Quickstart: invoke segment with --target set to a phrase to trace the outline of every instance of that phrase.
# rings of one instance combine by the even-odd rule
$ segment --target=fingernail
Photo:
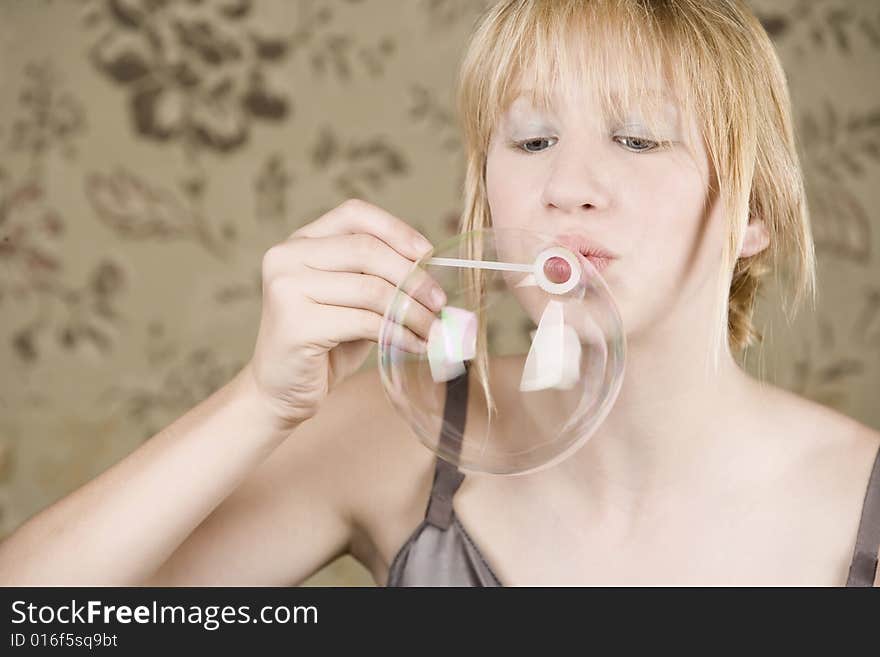
[[[446,296],[444,292],[438,288],[434,288],[431,293],[431,298],[434,304],[438,309],[443,307],[447,301]]]
[[[418,254],[421,255],[433,249],[433,245],[429,241],[422,237],[416,237],[413,241],[413,246]]]

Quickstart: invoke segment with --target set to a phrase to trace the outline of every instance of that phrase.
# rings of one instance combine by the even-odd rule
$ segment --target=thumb
[[[366,339],[341,343],[329,352],[328,372],[328,387],[332,390],[334,386],[355,372],[365,361],[374,343]]]

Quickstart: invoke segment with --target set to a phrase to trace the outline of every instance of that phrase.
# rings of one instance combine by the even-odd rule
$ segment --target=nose
[[[571,143],[566,145],[560,140],[553,150],[552,160],[543,191],[542,201],[543,207],[556,208],[568,214],[575,214],[581,211],[606,209],[610,202],[607,168],[603,168],[603,161],[601,155],[591,156],[586,148],[592,148]]]

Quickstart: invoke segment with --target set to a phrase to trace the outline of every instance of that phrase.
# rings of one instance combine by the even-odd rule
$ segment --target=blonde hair
[[[457,108],[464,141],[466,168],[460,233],[492,225],[484,178],[490,136],[500,117],[519,93],[527,93],[537,108],[550,108],[555,85],[565,93],[576,82],[596,91],[608,120],[623,120],[634,99],[650,133],[659,123],[663,102],[650,87],[666,79],[684,117],[695,117],[711,163],[708,201],[714,195],[725,204],[728,229],[719,269],[714,356],[716,367],[726,334],[727,345],[735,352],[763,339],[752,323],[758,289],[768,272],[790,274],[783,288],[783,305],[789,321],[807,294],[815,305],[815,255],[801,171],[795,143],[787,82],[780,61],[765,30],[743,0],[502,0],[489,8],[478,22],[460,67]],[[769,234],[769,247],[751,257],[737,258],[749,217],[762,218]],[[485,332],[481,332],[476,367],[487,394]]]

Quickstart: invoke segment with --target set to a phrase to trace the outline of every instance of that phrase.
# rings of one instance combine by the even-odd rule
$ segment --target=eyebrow
[[[673,98],[667,90],[660,88],[653,87],[646,90],[643,95],[659,97],[673,102]],[[520,89],[518,88],[514,90],[513,99],[527,98],[534,93],[535,89],[531,88]],[[621,95],[618,91],[615,90],[611,92],[611,96],[616,99],[620,99]]]
[[[671,120],[676,127],[681,120],[682,112],[682,108],[675,99],[668,91],[656,88],[651,88],[647,90],[645,95],[660,99],[662,108],[661,113],[665,120]],[[526,103],[528,108],[537,109],[531,102],[527,95],[534,90],[530,88],[520,90],[518,95],[514,97],[504,112],[505,115],[510,115],[519,100]],[[555,116],[560,109],[551,97],[549,105],[549,111]],[[627,107],[626,111],[638,111],[638,101],[636,98],[635,107]],[[620,94],[612,91],[613,100],[620,100]]]
[[[660,129],[678,130],[683,129],[682,109],[666,91],[655,89],[646,90],[650,94],[663,100],[660,121],[656,127]],[[501,122],[513,121],[515,116],[523,112],[522,107],[516,114],[514,110],[519,100],[525,101],[528,108],[537,110],[526,95],[532,89],[526,89],[513,99],[502,115]],[[558,109],[551,100],[550,109],[551,116],[556,117]],[[640,123],[630,121],[631,116],[627,114],[627,121],[626,125],[631,127],[641,125]],[[626,109],[628,113],[633,111],[638,112],[638,107]],[[532,117],[532,112],[527,110],[522,115]],[[545,114],[540,113],[542,127]],[[620,117],[622,121],[624,117]]]

